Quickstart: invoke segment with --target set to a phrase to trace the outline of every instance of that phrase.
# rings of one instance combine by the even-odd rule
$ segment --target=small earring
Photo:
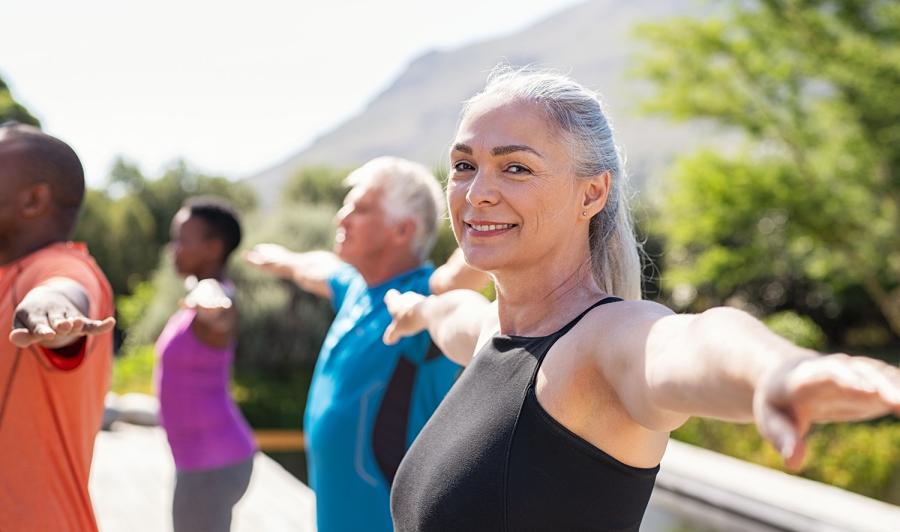
[[[583,217],[586,217],[587,216],[587,212],[586,211],[582,211],[582,213],[581,213]]]

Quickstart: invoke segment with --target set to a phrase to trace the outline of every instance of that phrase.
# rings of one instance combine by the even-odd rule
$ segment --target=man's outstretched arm
[[[15,309],[13,329],[9,334],[10,342],[19,347],[26,347],[36,344],[52,349],[59,349],[70,345],[86,336],[102,334],[111,330],[115,324],[115,318],[110,316],[97,320],[89,318],[90,300],[87,292],[82,285],[68,278],[59,277],[50,279],[29,291]]]
[[[333,296],[329,281],[334,272],[344,264],[335,254],[327,251],[316,251],[299,253],[293,252],[277,244],[266,243],[257,245],[243,255],[245,261],[268,273],[291,280],[305,291],[329,299]]]
[[[436,295],[456,289],[467,289],[479,291],[486,287],[492,280],[487,273],[475,269],[467,264],[461,249],[457,248],[443,265],[437,268],[430,277],[429,286],[431,293]]]

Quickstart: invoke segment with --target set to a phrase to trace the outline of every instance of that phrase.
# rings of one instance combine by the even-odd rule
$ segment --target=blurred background
[[[0,118],[35,124],[70,143],[84,160],[90,189],[76,230],[106,272],[118,297],[118,345],[113,390],[152,392],[153,342],[184,291],[164,256],[171,218],[188,195],[213,193],[229,198],[244,213],[245,248],[267,240],[301,250],[331,247],[332,218],[346,191],[340,182],[349,170],[375,156],[389,154],[415,159],[445,176],[447,151],[462,102],[481,87],[490,68],[500,62],[556,68],[602,94],[627,161],[636,216],[646,251],[646,297],[686,312],[727,304],[748,310],[785,337],[814,349],[872,355],[896,364],[900,359],[900,3],[890,0],[630,0],[480,2],[461,0],[437,6],[414,1],[287,3],[265,0],[239,8],[216,2],[159,2],[143,5],[97,0],[68,3],[37,0],[5,7],[0,42]],[[329,306],[285,283],[264,277],[233,261],[242,321],[233,392],[254,428],[300,428],[311,369],[332,314]],[[900,505],[900,421],[884,419],[853,426],[837,424],[816,429],[809,440],[813,456],[800,475]],[[674,434],[674,438],[778,469],[781,460],[750,426],[693,420]],[[446,226],[431,259],[440,264],[456,246]],[[272,453],[302,479],[302,453]]]

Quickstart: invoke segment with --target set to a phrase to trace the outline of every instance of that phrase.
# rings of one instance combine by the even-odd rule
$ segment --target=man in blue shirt
[[[336,314],[320,352],[310,388],[304,420],[310,483],[316,494],[318,531],[392,531],[389,497],[391,482],[404,454],[452,384],[461,369],[442,355],[425,332],[387,347],[381,338],[391,319],[383,300],[388,289],[431,294],[454,288],[477,288],[486,283],[486,275],[468,268],[458,253],[436,272],[426,261],[444,213],[443,191],[429,171],[421,165],[393,157],[379,157],[362,166],[347,177],[351,189],[338,213],[334,252],[293,253],[275,244],[261,244],[246,254],[247,260],[269,272],[290,278],[304,290],[330,299]]]

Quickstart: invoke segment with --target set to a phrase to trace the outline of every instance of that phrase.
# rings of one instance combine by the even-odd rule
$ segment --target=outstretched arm
[[[484,272],[474,269],[467,264],[461,249],[457,248],[443,265],[437,268],[433,273],[429,281],[430,290],[432,294],[441,294],[456,289],[467,289],[479,291],[488,285],[491,281],[490,276]]]
[[[316,251],[300,253],[292,252],[282,246],[275,244],[258,244],[242,256],[246,261],[264,271],[283,278],[290,279],[302,289],[311,293],[328,299],[332,299],[332,292],[328,282],[332,274],[344,264],[335,254],[325,251]]]
[[[389,345],[397,342],[400,338],[412,335],[427,329],[434,342],[446,356],[458,364],[465,366],[470,362],[474,354],[484,324],[491,322],[490,316],[494,308],[490,302],[478,293],[471,290],[453,290],[437,296],[425,296],[412,292],[401,293],[395,290],[389,290],[384,299],[393,320],[384,333],[384,342]]]
[[[826,356],[797,346],[771,332],[760,322],[746,313],[733,308],[716,308],[697,315],[675,315],[663,307],[648,302],[626,302],[634,309],[618,314],[629,317],[630,324],[615,318],[606,337],[617,338],[629,327],[629,338],[613,341],[611,350],[597,351],[599,364],[633,419],[653,430],[673,430],[691,415],[738,421],[755,421],[760,432],[780,451],[790,468],[800,467],[805,451],[803,440],[812,423],[863,420],[900,412],[900,369],[873,359],[836,354]]]
[[[27,347],[33,344],[38,344],[50,349],[60,349],[70,345],[86,336],[106,333],[114,327],[115,319],[111,316],[99,320],[89,319],[90,300],[87,292],[81,284],[68,278],[53,278],[30,290],[15,309],[15,321],[9,336],[10,341],[18,347]]]

